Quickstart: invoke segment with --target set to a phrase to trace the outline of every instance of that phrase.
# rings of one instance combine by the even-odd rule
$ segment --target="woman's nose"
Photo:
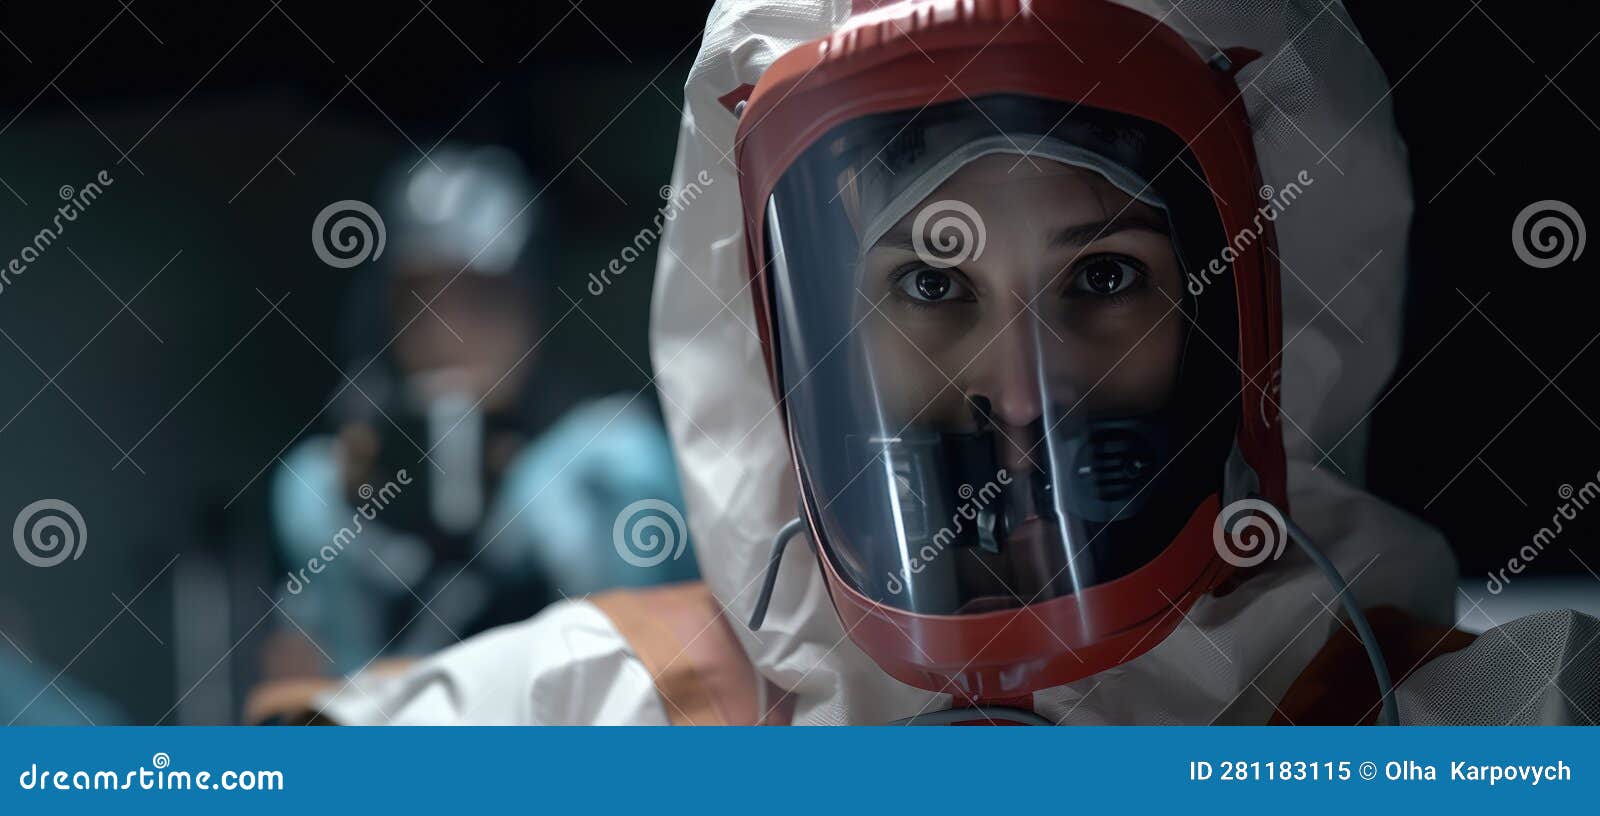
[[[1047,397],[1041,391],[1047,379],[1040,367],[1040,351],[1030,326],[1031,322],[1025,314],[1008,324],[969,369],[965,392],[986,421],[998,426],[1023,428],[1041,419]]]

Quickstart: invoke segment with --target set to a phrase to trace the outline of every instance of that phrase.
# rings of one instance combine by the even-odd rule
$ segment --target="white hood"
[[[1314,182],[1276,221],[1283,271],[1285,342],[1282,400],[1293,513],[1344,573],[1364,606],[1394,604],[1437,623],[1449,623],[1456,564],[1436,532],[1359,490],[1365,437],[1359,425],[1390,376],[1398,353],[1411,200],[1405,149],[1394,126],[1385,78],[1340,5],[1306,0],[1188,0],[1179,9],[1162,0],[1124,2],[1181,32],[1206,56],[1219,47],[1248,46],[1265,55],[1239,73],[1265,181],[1277,190],[1304,171]],[[795,695],[797,723],[875,723],[936,709],[948,699],[894,682],[848,639],[831,605],[814,558],[796,545],[784,562],[763,630],[752,635],[744,626],[758,594],[773,534],[797,513],[797,485],[758,338],[743,249],[742,210],[732,155],[736,120],[717,98],[758,78],[786,50],[836,30],[849,17],[849,0],[717,2],[687,86],[672,186],[700,192],[668,225],[657,271],[651,328],[654,368],[678,459],[699,566],[760,672]],[[1042,714],[1070,722],[1266,722],[1274,703],[1335,627],[1333,591],[1309,563],[1292,556],[1230,595],[1201,599],[1178,630],[1149,653],[1123,666],[1036,697]],[[1334,465],[1312,466],[1330,449]]]

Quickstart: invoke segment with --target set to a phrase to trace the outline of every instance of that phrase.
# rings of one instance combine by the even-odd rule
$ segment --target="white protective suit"
[[[1428,623],[1452,624],[1457,565],[1437,532],[1362,490],[1365,419],[1398,358],[1411,201],[1406,151],[1394,124],[1386,79],[1339,3],[1291,0],[1126,0],[1131,5],[1177,30],[1207,56],[1221,47],[1248,46],[1264,54],[1238,74],[1265,183],[1276,188],[1305,170],[1315,184],[1276,220],[1283,271],[1284,356],[1282,394],[1291,512],[1345,575],[1364,608],[1391,604]],[[702,194],[670,223],[658,264],[652,322],[653,360],[682,479],[700,570],[761,675],[794,695],[796,724],[877,724],[950,706],[950,697],[905,686],[886,675],[844,634],[813,557],[797,551],[785,559],[763,630],[752,634],[744,625],[756,599],[775,531],[796,514],[798,489],[757,337],[743,246],[741,201],[732,158],[736,119],[717,99],[758,77],[773,60],[796,45],[828,34],[848,19],[850,0],[757,0],[716,3],[688,83],[672,185],[698,184]],[[1230,594],[1202,598],[1173,633],[1148,653],[1111,670],[1034,696],[1039,714],[1063,723],[1266,723],[1288,687],[1339,626],[1334,591],[1310,562],[1292,548],[1283,559]],[[328,702],[327,713],[342,722],[665,723],[668,717],[647,673],[603,615],[586,601],[571,601],[448,650],[396,681],[348,688]],[[1403,717],[1448,720],[1409,694],[1398,676]]]

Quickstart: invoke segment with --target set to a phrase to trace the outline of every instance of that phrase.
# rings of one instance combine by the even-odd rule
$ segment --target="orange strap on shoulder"
[[[606,615],[651,675],[673,725],[786,725],[792,719],[792,701],[787,694],[763,679],[751,664],[718,603],[704,583],[694,582],[647,588],[613,591],[587,599]]]
[[[1364,646],[1347,626],[1341,626],[1288,689],[1269,724],[1330,725],[1357,725],[1374,723],[1382,703]],[[1399,683],[1424,664],[1438,657],[1464,648],[1472,643],[1476,636],[1453,628],[1420,622],[1396,607],[1382,606],[1365,611],[1392,677]]]

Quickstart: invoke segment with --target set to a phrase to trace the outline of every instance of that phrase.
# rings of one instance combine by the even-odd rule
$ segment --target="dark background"
[[[116,183],[64,237],[83,264],[57,244],[0,298],[0,498],[0,519],[39,497],[68,497],[89,521],[93,562],[37,571],[0,556],[0,632],[37,676],[97,692],[122,712],[83,714],[97,721],[231,721],[262,635],[272,625],[270,601],[256,591],[272,574],[265,468],[306,428],[343,377],[320,352],[337,348],[336,317],[351,274],[319,263],[305,237],[311,217],[333,199],[365,199],[392,161],[417,159],[442,139],[509,145],[548,186],[541,198],[561,240],[546,274],[574,292],[653,216],[670,170],[683,89],[708,4],[432,3],[144,3],[7,3],[0,19],[0,246],[20,248],[50,217],[60,185],[80,187],[106,168]],[[1597,224],[1599,28],[1587,3],[1358,0],[1350,11],[1389,76],[1412,159],[1417,203],[1408,335],[1395,386],[1372,417],[1371,486],[1446,531],[1469,575],[1502,566],[1555,513],[1560,485],[1583,486],[1600,468],[1594,309],[1598,248],[1554,270],[1530,270],[1512,254],[1509,225],[1523,206],[1540,199],[1564,200]],[[634,362],[629,362],[587,321],[567,321],[541,349],[542,364],[573,372],[565,398],[643,387],[651,264],[641,260],[592,316]],[[1582,574],[1600,519],[1581,516],[1534,569]]]
[[[1447,533],[1468,576],[1500,569],[1558,510],[1562,485],[1580,488],[1600,471],[1600,401],[1597,303],[1600,250],[1587,249],[1578,260],[1542,271],[1524,266],[1511,249],[1511,223],[1525,206],[1548,198],[1566,202],[1596,224],[1600,99],[1595,78],[1600,75],[1599,21],[1592,4],[1576,2],[1403,3],[1363,1],[1350,3],[1353,17],[1395,87],[1396,117],[1410,149],[1416,202],[1406,343],[1395,381],[1373,417],[1368,483],[1376,492],[1417,513]],[[1533,568],[1543,572],[1600,569],[1595,543],[1600,517],[1580,515]]]

